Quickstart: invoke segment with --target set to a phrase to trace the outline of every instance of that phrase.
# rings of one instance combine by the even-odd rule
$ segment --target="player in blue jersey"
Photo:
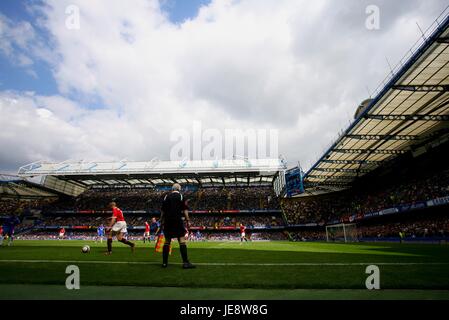
[[[150,241],[153,240],[155,241],[156,237],[160,232],[160,222],[156,220],[157,219],[153,217],[151,221],[150,228]]]
[[[96,243],[98,240],[99,237],[101,244],[103,241],[103,239],[105,235],[105,229],[103,224],[102,224],[97,228],[97,232]]]
[[[14,238],[14,232],[15,228],[19,223],[20,225],[20,219],[16,216],[15,215],[7,218],[6,219],[3,225],[3,235],[8,238],[8,246],[11,246],[13,242]]]

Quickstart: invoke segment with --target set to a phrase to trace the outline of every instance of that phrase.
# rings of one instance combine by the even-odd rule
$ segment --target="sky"
[[[100,161],[170,159],[174,144],[173,133],[182,130],[193,135],[193,125],[200,123],[202,128],[223,134],[226,129],[276,131],[278,135],[277,153],[285,157],[291,166],[300,162],[305,170],[318,159],[340,132],[348,126],[359,103],[370,96],[389,71],[421,36],[418,26],[425,30],[447,6],[447,0],[313,0],[134,0],[130,1],[114,0],[1,0],[0,9],[0,172],[15,173],[20,166],[40,160],[55,161],[73,160]],[[366,10],[369,6],[378,8],[378,28],[368,28],[366,22],[374,17]]]

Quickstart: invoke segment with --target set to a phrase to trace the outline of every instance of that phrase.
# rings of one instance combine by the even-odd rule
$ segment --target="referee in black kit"
[[[183,269],[191,269],[196,267],[188,261],[187,249],[185,235],[187,231],[182,220],[183,215],[185,218],[186,224],[188,229],[189,221],[188,210],[187,205],[181,193],[181,186],[177,183],[172,186],[172,192],[166,195],[164,198],[161,210],[161,226],[165,239],[165,243],[163,247],[163,262],[162,267],[166,268],[168,264],[168,260],[171,241],[173,238],[177,238],[180,246],[180,250],[183,262]]]

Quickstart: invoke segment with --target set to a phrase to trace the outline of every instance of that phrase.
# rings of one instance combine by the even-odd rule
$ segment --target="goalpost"
[[[343,224],[338,224],[326,226],[326,241],[328,242],[332,241],[333,242],[341,241],[348,242],[353,242],[358,240],[356,224],[347,224],[341,223]]]

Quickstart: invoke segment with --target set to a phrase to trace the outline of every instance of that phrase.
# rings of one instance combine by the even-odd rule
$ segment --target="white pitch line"
[[[377,265],[391,266],[422,265],[449,265],[449,262],[364,262],[360,263],[195,263],[196,265],[205,266],[354,266]],[[0,260],[0,263],[65,263],[88,264],[120,264],[143,265],[159,265],[162,263],[156,262],[116,261],[99,261],[53,260]],[[169,263],[175,265],[182,265],[182,263]]]

